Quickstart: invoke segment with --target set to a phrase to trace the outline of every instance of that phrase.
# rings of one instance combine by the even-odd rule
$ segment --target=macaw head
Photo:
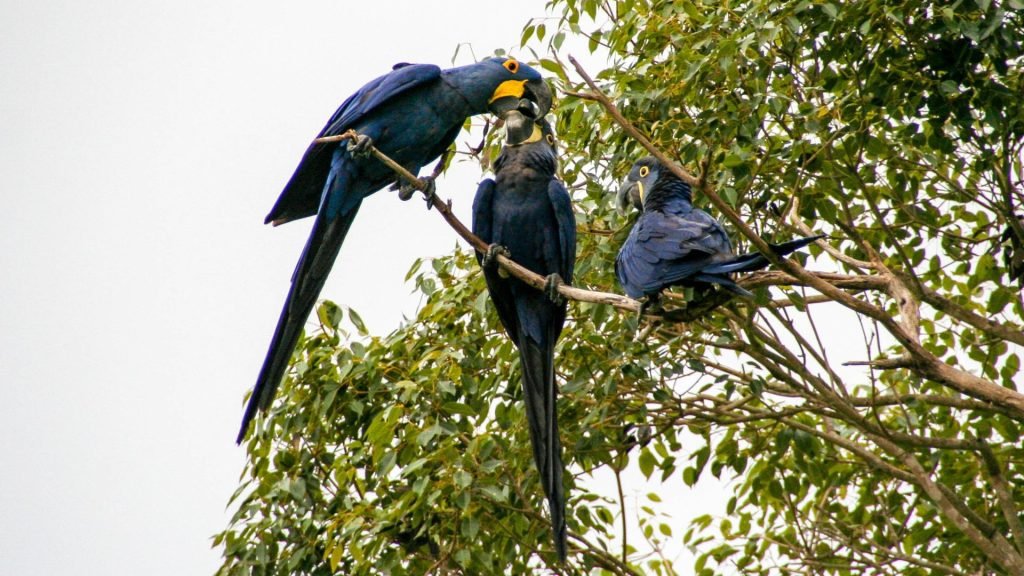
[[[617,193],[616,202],[618,208],[621,213],[626,213],[630,205],[642,212],[647,193],[652,190],[660,175],[663,166],[652,156],[647,156],[636,161],[633,165],[624,182]]]
[[[482,104],[481,112],[484,108],[499,117],[503,117],[507,112],[518,109],[520,100],[527,99],[536,104],[539,111],[538,117],[543,117],[550,110],[552,103],[552,95],[550,89],[539,72],[533,68],[510,57],[493,57],[477,63],[452,70],[460,86],[461,90],[474,107]]]
[[[540,110],[537,104],[526,98],[521,98],[518,103],[517,107],[504,113],[503,118],[505,123],[506,139],[506,146],[516,146],[544,141],[554,149],[555,141],[553,131],[549,123],[539,114]]]

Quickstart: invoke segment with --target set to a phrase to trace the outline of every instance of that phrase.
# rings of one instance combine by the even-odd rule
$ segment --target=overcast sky
[[[544,16],[544,0],[238,2],[90,1],[0,3],[0,168],[3,214],[0,236],[0,469],[0,574],[210,574],[219,566],[219,551],[209,549],[210,536],[226,527],[225,504],[237,485],[245,452],[233,444],[246,392],[254,383],[311,220],[274,228],[261,224],[307,145],[345,96],[400,61],[450,64],[457,45],[471,46],[479,58],[501,48],[516,53],[521,27],[532,17]],[[359,311],[373,332],[384,333],[416,309],[403,276],[416,257],[448,253],[456,243],[456,235],[418,200],[403,204],[384,192],[365,202],[323,295]],[[466,221],[480,172],[476,164],[456,164],[438,186]],[[687,500],[670,511],[679,521],[714,508],[715,498],[674,487],[673,496]],[[633,479],[626,491],[637,496],[650,490]],[[464,47],[457,65],[474,60]]]

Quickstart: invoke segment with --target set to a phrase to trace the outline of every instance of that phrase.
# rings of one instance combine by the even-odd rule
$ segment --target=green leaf
[[[443,410],[448,413],[457,414],[468,416],[475,416],[477,412],[470,407],[462,403],[456,402],[446,402],[442,407]]]
[[[460,470],[455,473],[454,478],[455,482],[459,487],[464,488],[468,487],[472,483],[473,479],[472,474],[462,470]]]
[[[488,295],[486,291],[483,291],[478,294],[474,301],[473,308],[480,316],[484,316],[486,313],[486,304],[488,300]]]
[[[362,319],[354,309],[348,307],[349,317],[351,321],[361,335],[367,335],[368,331]]]
[[[471,540],[475,539],[480,530],[480,519],[474,516],[469,516],[463,519],[461,530],[462,534],[466,539]]]
[[[741,166],[745,163],[745,159],[739,155],[733,154],[728,154],[723,160],[722,165],[728,168],[733,168]]]
[[[638,461],[639,467],[642,474],[649,479],[657,463],[656,459],[652,453],[646,448],[641,450]]]
[[[1010,302],[1014,296],[1013,291],[1005,287],[997,287],[992,293],[986,307],[986,311],[990,314],[997,314],[1003,311],[1004,309]]]
[[[863,573],[865,565],[842,538],[810,538],[813,534],[852,535],[878,558],[904,557],[893,570],[916,576],[928,565],[956,566],[964,572],[1007,571],[903,476],[874,465],[878,458],[902,467],[885,446],[909,435],[934,439],[927,448],[906,445],[935,482],[1001,529],[1000,498],[976,451],[948,449],[939,441],[985,442],[1011,481],[1024,461],[1020,424],[999,398],[964,398],[947,383],[958,374],[990,383],[987,390],[1021,388],[1020,352],[978,315],[1014,331],[1024,313],[1007,265],[1017,258],[1006,220],[1021,211],[1012,193],[1021,173],[1020,62],[1024,60],[1024,32],[1018,0],[913,4],[821,1],[708,3],[553,0],[542,18],[526,22],[519,41],[548,52],[531,54],[560,98],[549,114],[558,134],[557,171],[571,197],[577,220],[576,286],[620,293],[614,263],[637,218],[616,213],[613,194],[636,159],[649,154],[597,103],[565,94],[586,91],[577,74],[561,69],[571,46],[595,51],[586,68],[623,114],[657,148],[703,179],[692,192],[693,205],[719,220],[737,254],[751,250],[735,222],[712,205],[706,193],[717,193],[755,233],[776,244],[799,236],[801,223],[828,235],[829,252],[808,246],[795,255],[841,291],[851,307],[815,302],[773,265],[751,273],[774,285],[758,287],[753,301],[733,298],[685,323],[570,301],[556,351],[557,407],[571,529],[593,546],[558,570],[583,574],[622,564],[644,574],[781,574],[806,565],[834,575]],[[524,406],[519,354],[489,309],[486,283],[471,252],[461,249],[413,262],[407,275],[416,309],[403,323],[375,334],[344,307],[323,303],[300,342],[273,403],[246,440],[247,457],[226,528],[212,539],[224,559],[218,574],[420,574],[445,570],[468,574],[532,574],[551,560],[550,533]],[[641,548],[616,549],[620,504],[586,480],[612,470],[662,483],[627,516],[628,528],[674,559],[683,545],[695,557],[693,569],[670,564]],[[660,499],[698,484],[723,492],[697,516]],[[471,143],[484,139],[480,162],[492,169],[502,146],[502,133],[467,119],[462,124]],[[891,273],[920,298],[918,331],[906,340],[907,321],[886,280]],[[682,300],[663,294],[663,309],[692,308],[723,295],[718,288],[681,287]],[[927,350],[927,362],[893,370],[843,365],[847,361],[901,357]],[[641,447],[626,429],[649,423],[653,437]]]
[[[521,35],[520,43],[520,47],[525,47],[533,35],[535,30],[535,25],[531,24],[525,26]]]
[[[367,439],[372,445],[382,446],[390,443],[393,431],[397,422],[404,412],[403,407],[395,405],[387,408],[378,414],[367,429]]]

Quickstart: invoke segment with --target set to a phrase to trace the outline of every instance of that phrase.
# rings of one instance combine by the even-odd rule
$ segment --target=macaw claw
[[[426,201],[428,210],[432,208],[433,204],[436,199],[436,186],[435,177],[431,176],[424,176],[419,178],[427,187],[423,191]],[[418,189],[410,183],[403,181],[399,186],[398,191],[398,195],[401,200],[406,201],[410,199]]]
[[[641,300],[641,304],[639,314],[642,317],[646,315],[660,315],[664,313],[660,296],[660,293],[654,293]]]
[[[511,252],[504,246],[496,244],[490,244],[482,259],[482,265],[490,270],[498,264],[497,257],[499,254],[507,258],[511,258]]]
[[[370,150],[373,145],[373,141],[371,137],[361,134],[357,134],[354,139],[349,141],[347,148],[352,156],[358,158],[367,158],[370,154]]]
[[[564,282],[558,273],[549,274],[545,279],[545,285],[544,292],[551,301],[556,304],[562,304],[565,300],[558,291],[558,287],[563,285]]]

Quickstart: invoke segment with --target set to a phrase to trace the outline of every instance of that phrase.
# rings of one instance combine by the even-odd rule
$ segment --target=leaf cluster
[[[1024,309],[1011,269],[1013,237],[1024,243],[1021,221],[1024,137],[1023,8],[1014,1],[923,2],[551,0],[552,17],[529,22],[522,35],[564,95],[555,109],[562,177],[573,194],[579,229],[577,285],[614,292],[612,264],[631,222],[612,211],[610,192],[633,161],[645,154],[563,65],[565,45],[580,39],[609,65],[594,75],[630,122],[700,180],[695,192],[714,191],[763,237],[773,242],[816,231],[831,237],[801,262],[824,269],[845,298],[809,293],[797,278],[756,288],[755,302],[730,302],[685,324],[626,315],[602,305],[574,303],[558,350],[559,418],[566,463],[571,552],[568,566],[556,566],[523,411],[516,350],[501,332],[475,262],[465,251],[415,265],[408,275],[424,302],[414,319],[384,337],[368,334],[355,312],[325,302],[318,311],[319,328],[302,340],[277,404],[248,442],[249,457],[231,525],[214,539],[226,558],[220,574],[528,574],[676,574],[672,551],[686,545],[697,554],[692,572],[770,574],[1009,574],[1024,571],[1020,378]],[[633,467],[668,490],[684,490],[711,476],[732,488],[721,513],[693,518],[685,531],[673,530],[657,492],[639,510],[639,536],[623,528],[623,501],[597,492],[588,481],[598,469],[619,473]],[[845,367],[834,358],[850,356],[820,336],[823,321],[864,337],[862,363]],[[684,307],[699,295],[684,292],[667,300]]]

